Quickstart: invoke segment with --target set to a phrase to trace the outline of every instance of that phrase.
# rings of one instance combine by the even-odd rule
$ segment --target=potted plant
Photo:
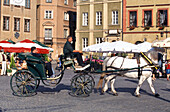
[[[131,30],[135,29],[135,25],[134,27],[133,25],[128,28]]]
[[[163,30],[164,28],[164,26],[162,24],[160,27],[159,25],[159,30]]]
[[[150,26],[144,26],[145,31],[146,30],[149,30],[150,28]]]
[[[10,68],[12,69],[12,75],[17,71],[14,59],[14,55],[12,55],[11,58]]]

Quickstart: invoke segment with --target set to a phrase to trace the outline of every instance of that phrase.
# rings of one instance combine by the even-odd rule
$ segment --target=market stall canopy
[[[40,42],[36,40],[31,41],[35,43],[36,43],[43,47],[44,47],[50,51],[51,52],[55,51],[54,50],[54,49],[49,47],[44,44],[43,44]]]
[[[167,39],[156,42],[155,41],[152,45],[152,47],[159,47],[166,48],[170,48],[170,37],[168,38]]]
[[[144,42],[136,45],[138,48],[138,52],[145,52],[149,51],[152,47],[152,43],[146,42]]]
[[[110,43],[108,42],[104,42],[99,44],[95,44],[87,47],[83,49],[83,51],[88,52],[140,52],[139,48],[134,44],[122,41],[118,41]]]
[[[15,44],[12,44],[12,43],[5,40],[1,41],[0,40],[0,45],[4,50],[4,52],[13,52],[17,53],[26,52],[31,52],[31,47],[33,47],[33,46],[37,48],[38,52],[39,53],[44,54],[48,54],[49,53],[49,49],[41,46],[38,44],[31,41],[31,40],[26,39],[24,40],[19,42]]]
[[[35,43],[28,39],[26,39],[24,40],[19,42],[15,44],[15,48],[19,48],[22,49],[22,52],[31,52],[31,47],[36,47],[38,51],[38,53],[44,54],[48,54],[49,52],[49,50],[47,48],[43,47],[36,43]]]
[[[1,41],[0,42],[0,46],[3,48],[4,52],[17,52],[21,49],[15,49],[15,45],[5,40]]]

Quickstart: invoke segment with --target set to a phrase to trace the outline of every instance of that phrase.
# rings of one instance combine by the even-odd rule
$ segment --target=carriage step
[[[76,71],[82,71],[88,68],[89,66],[90,68],[90,64],[89,64],[85,66],[80,68],[75,68]]]

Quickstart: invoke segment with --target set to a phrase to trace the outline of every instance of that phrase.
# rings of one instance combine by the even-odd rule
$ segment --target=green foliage
[[[13,71],[11,69],[7,69],[7,73],[11,73]]]
[[[12,55],[11,58],[10,68],[16,68],[14,57],[14,55]]]

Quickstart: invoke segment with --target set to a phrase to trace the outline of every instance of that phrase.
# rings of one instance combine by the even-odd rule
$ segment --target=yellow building
[[[11,4],[10,0],[1,0],[0,3],[0,40],[9,39],[14,40],[12,41],[17,41],[27,39],[25,38],[32,39],[30,40],[36,39],[36,9],[37,1],[35,0],[25,0],[24,2],[24,6],[19,4],[16,5],[12,4]],[[19,34],[18,36],[20,37],[16,38],[15,35],[15,34]]]
[[[122,4],[121,0],[77,0],[77,20],[76,39],[76,49],[82,50],[84,47],[105,41],[111,42],[117,40],[121,40],[121,36],[122,16],[121,11],[122,13],[122,7],[121,9]]]
[[[66,41],[67,36],[70,35],[74,37],[72,38],[75,38],[76,20],[76,0],[38,0],[37,7],[37,40],[53,48],[54,50],[53,54],[52,52],[52,56],[54,59],[57,55],[55,54],[59,54],[63,52],[63,48]]]
[[[169,20],[170,16],[170,1],[168,0],[124,0],[123,13],[123,40],[128,42],[135,43],[138,41],[145,41],[152,42],[156,39],[162,40],[170,36],[169,34],[170,32],[170,24]]]

